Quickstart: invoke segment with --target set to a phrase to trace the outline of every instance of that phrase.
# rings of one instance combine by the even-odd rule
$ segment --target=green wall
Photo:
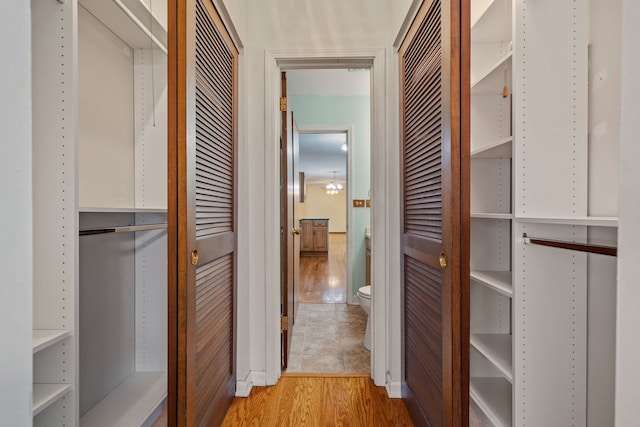
[[[368,199],[370,188],[370,131],[371,127],[370,118],[371,109],[370,104],[370,96],[333,96],[297,95],[288,98],[291,110],[295,113],[295,118],[298,125],[303,126],[320,126],[353,127],[351,152],[352,160],[351,180],[349,184],[352,189],[352,198],[357,199]],[[353,268],[353,274],[351,282],[353,286],[352,294],[356,293],[358,288],[365,285],[365,255],[366,250],[364,233],[365,227],[370,226],[370,208],[353,208],[352,203],[348,200],[348,207],[352,212],[352,246],[350,250],[352,254]]]

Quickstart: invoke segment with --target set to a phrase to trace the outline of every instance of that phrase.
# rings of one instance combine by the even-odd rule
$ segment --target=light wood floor
[[[283,376],[275,386],[265,387],[254,387],[247,398],[235,398],[221,426],[254,426],[258,427],[281,426],[360,426],[366,427],[375,426],[413,426],[405,406],[401,400],[388,398],[384,388],[375,386],[370,378],[314,377]]]
[[[306,256],[300,257],[300,278],[298,299],[300,303],[309,303],[313,304],[326,303],[347,303],[346,274],[346,234],[342,233],[331,233],[329,236],[329,250],[327,256]]]

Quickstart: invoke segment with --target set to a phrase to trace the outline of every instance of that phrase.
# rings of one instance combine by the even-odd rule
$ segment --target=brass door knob
[[[445,268],[447,267],[447,257],[445,253],[443,252],[442,251],[439,255],[439,259],[440,267],[444,269]]]
[[[299,235],[301,233],[301,229],[299,228],[294,228],[296,227],[292,228],[292,233],[296,235]]]
[[[196,265],[198,264],[199,259],[199,255],[197,250],[193,250],[191,253],[191,264],[195,266]]]

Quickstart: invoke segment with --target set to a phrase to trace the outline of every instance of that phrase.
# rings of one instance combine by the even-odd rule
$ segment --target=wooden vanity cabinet
[[[309,256],[328,255],[328,219],[300,219],[301,237],[301,242],[300,255],[305,256]]]

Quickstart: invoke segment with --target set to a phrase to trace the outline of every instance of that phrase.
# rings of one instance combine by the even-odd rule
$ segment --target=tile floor
[[[306,304],[300,303],[293,329],[291,347],[287,372],[359,373],[370,372],[370,352],[362,346],[367,318],[362,309],[358,305],[338,304]]]

